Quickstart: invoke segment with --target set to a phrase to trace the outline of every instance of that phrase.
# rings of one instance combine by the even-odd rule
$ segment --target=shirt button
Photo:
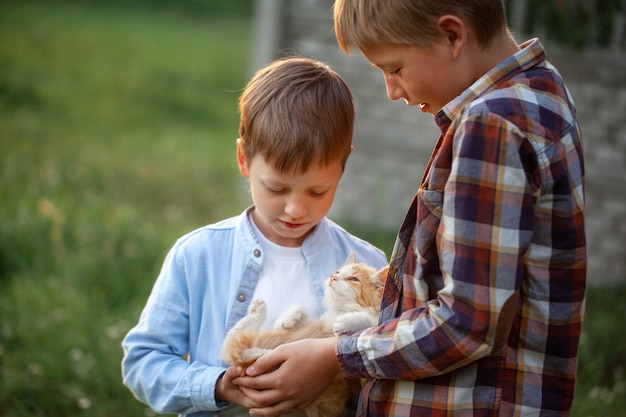
[[[257,258],[261,256],[261,252],[260,249],[255,249],[253,253],[256,258],[257,256]]]
[[[247,301],[246,300],[247,297],[246,297],[245,293],[239,293],[237,296],[237,300],[241,302]]]

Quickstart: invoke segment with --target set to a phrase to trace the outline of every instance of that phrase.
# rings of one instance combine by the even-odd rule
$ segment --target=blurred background
[[[332,33],[331,0],[111,0],[104,2],[94,0],[0,1],[0,416],[154,416],[121,384],[121,339],[138,318],[167,251],[179,236],[198,227],[239,213],[251,203],[236,167],[235,140],[238,135],[237,98],[255,68],[276,57],[293,52],[327,61],[344,76],[355,93],[357,108],[355,147],[330,217],[390,253],[397,228],[437,137],[430,117],[387,99],[381,78],[358,54],[348,57],[340,54]],[[626,416],[626,336],[624,331],[626,284],[626,234],[624,185],[626,181],[626,74],[625,1],[506,1],[518,41],[538,34],[548,49],[549,58],[559,67],[577,102],[586,140],[588,229],[590,260],[589,291],[573,416]],[[389,184],[400,175],[407,181]]]

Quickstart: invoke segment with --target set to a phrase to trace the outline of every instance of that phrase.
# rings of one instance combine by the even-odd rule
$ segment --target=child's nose
[[[402,87],[393,81],[387,78],[385,81],[387,93],[389,98],[394,101],[399,99],[404,98],[404,91]]]
[[[285,208],[285,212],[293,219],[298,219],[306,214],[306,203],[299,198],[293,198],[288,201]]]

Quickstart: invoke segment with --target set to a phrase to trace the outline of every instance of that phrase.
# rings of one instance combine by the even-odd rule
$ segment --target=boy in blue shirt
[[[137,397],[157,412],[199,416],[222,415],[248,415],[247,408],[255,405],[232,382],[233,372],[226,373],[226,367],[220,358],[222,344],[225,334],[246,312],[251,299],[264,298],[270,310],[264,327],[270,327],[281,311],[294,304],[305,304],[312,319],[322,314],[323,281],[354,252],[358,260],[379,268],[386,266],[386,258],[380,250],[352,235],[325,217],[330,208],[352,146],[354,110],[352,95],[343,80],[325,64],[306,58],[294,57],[273,62],[257,72],[243,91],[239,103],[241,119],[237,149],[237,159],[240,172],[249,182],[253,205],[240,215],[196,230],[180,238],[169,252],[138,323],[124,339],[123,377],[125,383]]]

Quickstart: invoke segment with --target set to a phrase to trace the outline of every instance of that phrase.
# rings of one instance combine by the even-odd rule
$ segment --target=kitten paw
[[[337,336],[339,336],[363,330],[376,324],[373,321],[371,316],[363,312],[352,312],[340,315],[336,318],[333,324],[333,333]]]
[[[303,306],[299,305],[295,305],[284,311],[274,323],[274,330],[287,329],[292,329],[300,327],[307,321],[308,316],[306,310]]]
[[[254,299],[251,303],[248,309],[247,315],[240,319],[240,321],[236,323],[231,332],[236,333],[243,330],[258,330],[261,326],[265,320],[266,316],[266,307],[265,302],[261,299]]]
[[[264,300],[259,298],[260,299],[254,299],[251,303],[248,309],[248,314],[250,315],[254,315],[265,314],[266,308],[266,306]]]
[[[243,351],[241,355],[242,362],[246,362],[249,363],[253,362],[264,354],[270,351],[270,349],[266,349],[255,347],[251,348],[248,348]]]

